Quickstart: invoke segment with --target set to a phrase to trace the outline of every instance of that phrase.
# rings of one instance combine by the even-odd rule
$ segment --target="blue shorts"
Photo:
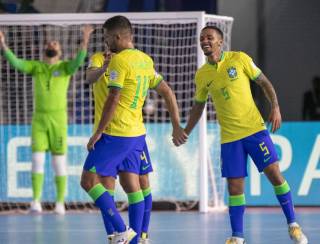
[[[134,173],[140,175],[144,175],[149,173],[153,171],[153,170],[149,153],[146,142],[145,143],[145,144],[142,151],[140,155],[140,161],[139,165],[135,163],[134,163],[130,160],[125,160],[117,167],[118,172],[129,172]]]
[[[105,134],[103,134],[99,141],[95,145],[95,150],[90,150],[84,165],[83,169],[87,171],[95,172],[101,176],[111,176],[116,178],[119,171],[132,172],[132,173],[141,174],[141,173],[146,174],[152,171],[151,163],[145,139],[145,135],[136,137],[126,137],[112,136]],[[147,167],[146,165],[151,165]]]
[[[236,141],[228,143],[221,144],[221,165],[222,177],[233,178],[245,177],[248,175],[247,170],[247,163],[248,155],[250,155],[257,168],[261,172],[269,165],[279,160],[278,158],[275,147],[267,130],[263,130],[252,135]]]

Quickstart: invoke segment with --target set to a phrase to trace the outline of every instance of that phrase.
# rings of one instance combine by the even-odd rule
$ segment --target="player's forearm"
[[[179,128],[180,126],[180,120],[179,111],[175,94],[173,93],[171,89],[164,93],[163,96],[164,97],[166,104],[167,108],[169,112],[170,117],[173,128]]]
[[[180,128],[180,119],[178,107],[175,95],[171,89],[168,85],[163,79],[159,84],[156,90],[159,95],[165,99],[165,101],[167,108],[168,109],[172,125],[174,129],[179,128]]]
[[[266,76],[262,73],[261,74],[257,79],[256,82],[263,90],[265,95],[270,103],[272,108],[275,108],[279,106],[279,105],[277,97],[275,90],[273,86]]]
[[[110,91],[104,106],[100,122],[96,131],[97,134],[103,133],[103,132],[106,128],[112,119],[117,106],[120,98],[120,91],[117,89],[110,89]]]
[[[27,72],[29,67],[28,68],[28,63],[21,59],[17,58],[15,54],[7,47],[4,50],[4,55],[5,57],[12,66],[17,69],[23,72]]]
[[[106,71],[107,66],[102,66],[104,67],[93,69],[88,69],[86,72],[86,79],[89,84],[92,84],[99,80],[99,79]]]
[[[82,41],[80,45],[80,50],[85,51],[87,51],[88,46],[89,42],[88,40],[82,40]]]
[[[5,42],[4,42],[0,44],[0,48],[4,51],[8,50],[9,49]]]
[[[205,107],[205,103],[195,103],[192,108],[191,110],[187,124],[185,128],[185,132],[189,135],[200,119],[204,108]]]
[[[87,53],[87,51],[85,50],[80,50],[79,52],[78,50],[77,56],[72,60],[68,62],[68,73],[70,74],[74,74],[83,64],[85,60]]]

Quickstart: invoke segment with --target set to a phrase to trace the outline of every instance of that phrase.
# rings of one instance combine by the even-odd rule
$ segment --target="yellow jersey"
[[[257,67],[249,56],[242,52],[223,52],[219,62],[215,64],[206,63],[197,70],[195,77],[196,89],[195,98],[196,102],[205,103],[210,95],[217,113],[217,118],[221,128],[221,143],[226,143],[236,141],[260,131],[266,129],[262,116],[257,108],[253,99],[250,87],[250,80],[256,80],[262,71]]]
[[[110,62],[105,76],[100,78],[94,91],[95,95],[95,115],[95,129],[97,128],[110,87],[115,87],[121,89],[120,94],[120,99],[112,119],[103,133],[114,136],[133,137],[144,135],[147,132],[143,123],[142,108],[149,88],[155,89],[163,79],[155,70],[153,60],[146,54],[136,49],[126,49],[113,56]],[[103,63],[102,60],[103,54],[98,54],[96,61],[100,60],[100,62],[91,61],[92,67],[98,62],[102,67]]]
[[[93,84],[94,107],[94,131],[96,131],[100,121],[105,101],[108,94],[108,81],[107,70],[99,79],[99,80],[94,83]],[[96,69],[101,68],[104,64],[105,60],[104,53],[102,52],[98,52],[91,56],[91,57],[89,61],[88,69]]]

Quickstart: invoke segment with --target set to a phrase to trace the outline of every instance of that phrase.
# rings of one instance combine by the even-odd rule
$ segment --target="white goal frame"
[[[61,25],[84,24],[88,23],[93,24],[102,24],[106,19],[115,15],[123,15],[134,20],[134,23],[146,23],[147,20],[150,23],[165,24],[168,19],[175,20],[175,23],[182,23],[184,24],[192,21],[197,23],[197,36],[199,36],[201,30],[206,24],[206,20],[211,17],[219,17],[217,18],[233,22],[233,18],[224,16],[209,15],[202,12],[148,12],[146,13],[105,13],[61,14],[28,14],[0,15],[0,25],[20,25],[24,26],[42,24],[40,25],[46,24]],[[200,120],[199,127],[199,152],[200,174],[199,181],[200,179],[199,210],[201,212],[209,212],[208,199],[208,174],[209,170],[208,163],[209,156],[208,156],[207,133],[207,110],[205,109]],[[199,44],[199,40],[198,38],[197,57],[197,65],[199,67],[205,63],[205,58]],[[231,36],[230,32],[227,36]],[[231,32],[231,27],[229,31]]]

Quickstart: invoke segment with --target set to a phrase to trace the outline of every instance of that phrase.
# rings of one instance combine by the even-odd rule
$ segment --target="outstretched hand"
[[[0,48],[4,48],[5,46],[5,36],[3,32],[1,30],[0,33]]]
[[[178,128],[174,128],[173,130],[172,137],[173,137],[172,140],[175,146],[177,146],[177,147],[185,143],[186,143],[187,139],[188,139],[188,135],[186,133],[183,128],[179,127]]]
[[[282,121],[282,119],[279,106],[275,106],[277,107],[272,108],[269,116],[269,119],[268,119],[272,126],[271,131],[274,132],[280,128]]]
[[[82,27],[82,31],[84,40],[88,40],[89,39],[91,34],[94,30],[94,28],[90,25],[85,25]]]

